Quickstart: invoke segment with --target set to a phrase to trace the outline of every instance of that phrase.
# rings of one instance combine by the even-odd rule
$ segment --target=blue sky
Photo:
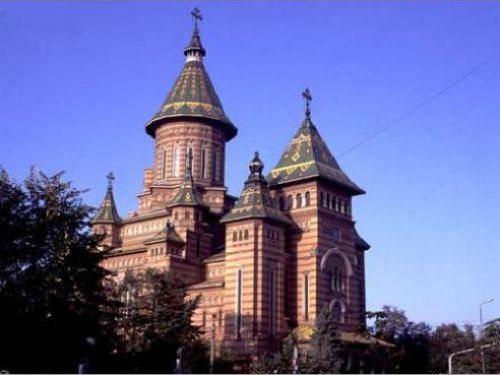
[[[338,155],[477,66],[500,53],[500,2],[189,2],[36,2],[0,2],[0,163],[18,180],[25,178],[32,164],[49,173],[65,170],[78,187],[91,189],[85,196],[89,204],[98,205],[105,191],[105,174],[111,170],[116,174],[115,195],[122,217],[136,208],[135,195],[141,190],[143,169],[152,164],[153,141],[144,131],[144,124],[157,110],[183,66],[182,51],[191,35],[190,9],[199,5],[204,16],[201,26],[202,39],[207,52],[205,64],[229,117],[239,128],[239,136],[227,145],[226,180],[231,194],[239,194],[254,150],[259,150],[268,170],[274,165],[303,118],[303,102],[300,94],[307,85],[313,93],[312,117],[334,155]],[[478,324],[478,303],[492,297],[497,300],[484,308],[485,320],[500,316],[498,276],[500,269],[500,194],[500,59],[496,59],[425,107],[338,160],[348,175],[368,192],[354,201],[354,213],[359,232],[373,247],[366,255],[367,305],[373,311],[388,303],[406,310],[410,319],[432,323],[449,322]]]

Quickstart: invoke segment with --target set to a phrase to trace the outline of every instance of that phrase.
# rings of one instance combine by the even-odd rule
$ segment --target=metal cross
[[[198,7],[195,7],[191,12],[195,25],[196,30],[198,27],[198,21],[201,21],[202,19],[201,13]]]
[[[307,87],[302,94],[302,95],[306,101],[306,115],[309,116],[310,114],[310,109],[309,104],[312,99],[312,96],[309,89]]]
[[[112,189],[113,180],[115,180],[115,178],[113,172],[109,172],[106,177],[108,181],[108,189]]]

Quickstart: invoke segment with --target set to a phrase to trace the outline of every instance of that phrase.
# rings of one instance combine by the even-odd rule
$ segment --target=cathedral
[[[119,216],[113,195],[112,175],[108,175],[109,182],[106,194],[92,222],[94,232],[106,234],[101,247],[105,254],[103,265],[120,279],[127,270],[140,271],[149,268],[167,270],[178,275],[188,287],[189,296],[201,295],[201,301],[193,322],[202,327],[206,338],[215,342],[217,354],[226,353],[236,356],[256,355],[276,348],[281,339],[293,331],[300,339],[307,340],[319,312],[325,308],[331,309],[339,327],[342,341],[355,341],[357,328],[365,321],[365,277],[364,252],[371,247],[357,233],[352,215],[352,197],[366,193],[344,173],[323,140],[311,117],[309,89],[304,92],[305,114],[277,164],[266,175],[264,163],[256,151],[253,156],[249,150],[248,176],[238,197],[229,194],[225,185],[226,143],[237,136],[238,130],[225,112],[203,62],[206,54],[201,41],[198,24],[199,12],[194,10],[194,30],[185,51],[185,65],[159,110],[145,125],[146,133],[154,139],[154,155],[152,167],[144,169],[143,189],[138,195],[138,209],[123,219]]]

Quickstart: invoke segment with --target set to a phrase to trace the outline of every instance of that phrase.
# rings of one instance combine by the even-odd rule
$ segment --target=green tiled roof
[[[192,154],[190,148],[190,152],[188,157],[189,159],[186,166],[186,171],[184,180],[180,187],[178,192],[172,200],[166,207],[181,206],[195,206],[202,205],[202,200],[197,190],[192,174]]]
[[[268,219],[287,224],[292,224],[291,220],[278,208],[276,203],[270,194],[267,182],[262,175],[263,164],[258,157],[258,152],[250,164],[250,175],[245,184],[241,195],[230,212],[221,219],[221,223],[224,223],[254,218],[263,219]]]
[[[237,129],[225,114],[218,96],[208,74],[203,65],[202,58],[205,54],[196,28],[190,43],[185,50],[186,55],[195,52],[199,53],[199,57],[195,59],[188,59],[183,69],[166,98],[160,109],[146,125],[146,132],[154,137],[155,129],[161,124],[183,118],[193,118],[197,120],[206,120],[208,123],[220,128],[225,132],[227,140],[232,139],[237,133]]]
[[[319,177],[324,178],[339,185],[348,190],[355,195],[366,193],[362,189],[349,179],[347,175],[343,172],[320,135],[316,127],[312,122],[308,114],[301,126],[289,144],[278,163],[268,176],[271,185],[283,184],[294,181],[298,181],[314,177]]]
[[[107,190],[106,194],[102,202],[99,207],[95,216],[92,220],[92,224],[118,224],[122,221],[117,211],[114,199],[112,188],[109,186]]]

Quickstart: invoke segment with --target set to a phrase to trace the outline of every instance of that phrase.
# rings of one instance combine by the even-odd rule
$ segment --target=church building
[[[332,310],[344,340],[350,340],[365,319],[365,251],[371,247],[357,234],[352,214],[352,197],[366,193],[344,173],[322,138],[311,117],[309,89],[304,92],[305,112],[280,159],[268,173],[258,153],[249,149],[248,176],[238,197],[229,194],[225,185],[226,143],[237,136],[238,130],[225,112],[204,64],[206,52],[202,45],[198,26],[199,12],[195,9],[193,35],[184,51],[185,65],[159,110],[145,125],[146,133],[154,139],[154,155],[152,167],[145,169],[142,191],[138,195],[138,209],[123,219],[119,216],[113,195],[111,174],[106,194],[93,221],[93,231],[107,235],[101,245],[105,255],[103,266],[121,278],[127,270],[139,272],[148,268],[167,270],[176,274],[187,284],[189,296],[201,295],[201,302],[193,322],[203,327],[206,338],[215,340],[217,351],[239,356],[256,355],[276,348],[282,338],[292,332],[307,332],[314,324],[317,315],[324,307]]]

